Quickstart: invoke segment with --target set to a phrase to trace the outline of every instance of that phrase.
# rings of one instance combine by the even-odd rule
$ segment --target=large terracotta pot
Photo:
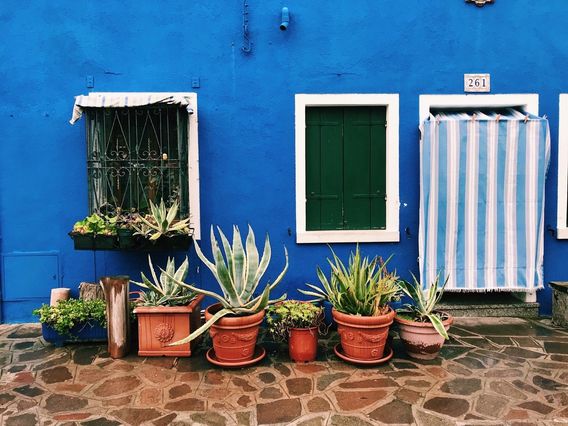
[[[312,327],[310,328],[294,328],[290,329],[288,342],[289,348],[289,355],[292,360],[296,362],[307,362],[312,361],[316,358],[318,343],[318,327]]]
[[[212,339],[216,359],[221,363],[226,362],[232,364],[252,360],[254,353],[260,326],[265,316],[265,311],[263,310],[255,314],[243,316],[226,316],[217,321],[210,329],[210,335]],[[206,322],[217,312],[222,308],[219,302],[208,307],[205,312]]]
[[[413,358],[429,360],[437,357],[444,343],[445,339],[438,333],[430,322],[417,322],[409,320],[396,316],[395,320],[399,327],[399,335],[409,356]],[[453,322],[453,317],[449,316],[443,323],[447,332]]]
[[[390,307],[388,313],[380,316],[363,316],[346,314],[333,309],[332,314],[334,319],[338,325],[338,332],[340,336],[341,346],[345,355],[351,359],[364,361],[369,360],[377,360],[382,359],[387,339],[389,328],[392,323],[395,316],[395,313]]]
[[[139,345],[138,356],[190,356],[194,348],[198,341],[193,341],[182,345],[168,346],[168,344],[180,340],[184,338],[201,326],[201,318],[200,305],[205,295],[199,295],[186,306],[160,306],[156,307],[144,306],[140,306],[135,308],[134,312],[137,316],[138,322],[138,339]]]

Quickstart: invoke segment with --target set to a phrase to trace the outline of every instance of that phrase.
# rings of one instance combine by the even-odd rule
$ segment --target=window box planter
[[[133,231],[130,229],[120,228],[117,230],[118,244],[119,249],[130,249],[135,247],[136,242],[136,238]]]
[[[97,322],[88,322],[79,324],[72,328],[68,334],[61,334],[56,331],[50,326],[44,323],[42,325],[42,334],[44,339],[55,346],[60,347],[66,343],[89,342],[103,342],[107,340],[107,328],[102,326]]]
[[[95,245],[94,244],[94,234],[80,234],[71,232],[69,235],[73,240],[74,244],[74,250],[94,250]]]
[[[94,246],[95,250],[112,250],[118,247],[118,241],[117,236],[113,235],[95,235],[94,242]]]
[[[145,250],[154,251],[188,251],[191,246],[193,240],[192,235],[176,235],[172,236],[162,236],[156,240],[151,240],[141,237],[138,240],[138,244],[137,248]]]
[[[174,346],[167,346],[168,344],[182,339],[201,326],[201,305],[204,295],[197,295],[187,306],[140,306],[135,308],[133,312],[137,315],[138,321],[138,343],[139,345],[138,356],[190,356],[196,344],[196,340],[186,344]]]

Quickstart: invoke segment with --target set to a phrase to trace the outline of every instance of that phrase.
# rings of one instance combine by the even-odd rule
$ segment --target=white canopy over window
[[[162,104],[175,105],[175,104],[186,107],[188,114],[193,114],[194,110],[191,104],[191,98],[186,94],[158,93],[132,93],[110,92],[94,92],[87,95],[82,95],[76,96],[72,116],[70,123],[73,124],[81,118],[84,108],[104,108],[135,107]]]

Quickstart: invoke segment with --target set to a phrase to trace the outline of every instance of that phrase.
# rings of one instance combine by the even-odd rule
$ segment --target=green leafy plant
[[[106,306],[104,301],[99,299],[95,300],[69,299],[59,301],[56,306],[51,306],[44,304],[39,308],[34,310],[33,314],[39,317],[39,321],[48,325],[54,329],[57,333],[71,337],[71,330],[75,327],[81,325],[93,325],[97,323],[106,328]]]
[[[109,217],[93,213],[92,215],[88,216],[84,219],[75,223],[73,228],[72,233],[77,234],[84,234],[105,235],[109,236],[116,235],[116,217]]]
[[[427,288],[423,290],[417,278],[412,273],[413,283],[402,281],[397,283],[402,292],[412,299],[412,304],[406,304],[401,308],[397,309],[397,314],[402,318],[420,322],[431,322],[433,326],[440,335],[446,339],[449,338],[444,326],[443,322],[446,318],[444,314],[434,311],[443,294],[448,278],[440,286],[440,274],[438,274],[435,280]]]
[[[148,255],[148,260],[151,276],[153,280],[148,279],[142,271],[141,274],[142,282],[130,281],[133,283],[147,290],[142,292],[136,304],[144,306],[174,306],[185,305],[195,297],[196,293],[184,285],[177,284],[179,282],[184,281],[187,275],[189,265],[187,257],[177,270],[174,259],[168,257],[165,272],[160,273],[159,280],[154,267],[150,255]]]
[[[395,272],[388,272],[386,266],[392,256],[384,262],[378,256],[371,260],[367,257],[362,258],[358,244],[355,253],[351,252],[348,267],[344,264],[330,247],[334,259],[327,259],[331,269],[331,274],[329,280],[318,265],[317,274],[323,288],[310,284],[306,285],[312,290],[299,290],[304,294],[315,297],[320,300],[328,300],[336,310],[348,314],[366,316],[379,316],[389,311],[388,303],[399,298],[399,289],[397,283],[399,279]]]
[[[267,312],[267,322],[269,331],[275,340],[284,341],[288,340],[290,328],[308,328],[317,327],[319,331],[323,334],[327,331],[323,319],[323,308],[316,306],[311,303],[291,300],[287,300],[268,307]]]
[[[131,225],[137,231],[136,233],[144,236],[152,240],[156,240],[162,236],[183,235],[192,235],[192,230],[190,227],[189,218],[178,220],[176,219],[180,205],[176,199],[172,205],[168,210],[162,198],[159,205],[155,205],[151,200],[150,205],[151,215],[139,215],[137,221]]]
[[[239,228],[233,225],[233,239],[232,246],[219,227],[218,231],[223,245],[224,257],[211,226],[211,241],[213,261],[209,261],[202,252],[198,244],[195,245],[197,254],[202,261],[210,270],[221,288],[221,294],[198,288],[192,285],[186,284],[164,271],[168,277],[173,278],[175,282],[197,292],[213,298],[221,304],[222,309],[215,313],[212,318],[186,338],[170,345],[176,345],[186,343],[196,338],[210,328],[216,321],[227,315],[247,315],[259,312],[269,305],[285,299],[286,294],[276,300],[270,300],[270,293],[283,278],[288,268],[288,253],[284,246],[285,258],[286,262],[284,268],[273,283],[267,282],[260,294],[256,293],[260,286],[261,279],[266,271],[271,259],[271,248],[268,233],[266,237],[263,253],[260,259],[252,228],[248,226],[248,234],[244,248]]]

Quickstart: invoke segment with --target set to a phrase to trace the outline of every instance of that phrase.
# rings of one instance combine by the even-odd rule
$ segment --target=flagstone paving
[[[568,425],[568,331],[552,327],[547,320],[465,318],[456,320],[451,336],[438,359],[431,361],[415,361],[406,357],[395,334],[392,344],[396,355],[388,364],[377,367],[359,368],[340,361],[333,353],[332,347],[337,343],[337,334],[333,332],[321,341],[318,361],[307,364],[289,363],[286,346],[264,341],[268,356],[257,366],[235,370],[223,370],[209,364],[204,357],[206,341],[192,358],[141,358],[134,355],[118,360],[110,359],[105,346],[89,344],[56,348],[42,341],[40,327],[30,324],[0,326],[0,424],[8,426],[25,425],[89,425],[93,426],[194,424],[215,425],[294,424],[305,426],[330,425],[338,426],[392,424],[442,425]]]

